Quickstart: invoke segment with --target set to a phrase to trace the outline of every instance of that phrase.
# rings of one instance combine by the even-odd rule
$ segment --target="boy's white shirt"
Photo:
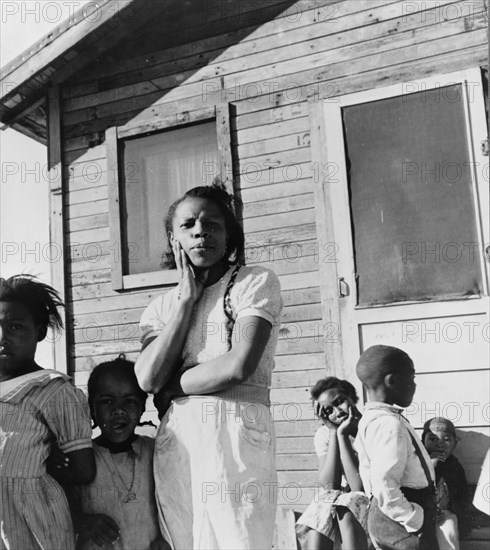
[[[359,470],[366,494],[375,496],[380,509],[385,515],[404,526],[407,532],[416,532],[422,527],[424,515],[422,507],[408,501],[401,491],[401,487],[417,489],[428,487],[428,483],[426,475],[414,447],[410,433],[415,437],[415,441],[420,442],[419,447],[428,467],[431,477],[435,482],[435,472],[429,456],[410,423],[401,414],[403,409],[380,402],[368,402],[364,408],[364,412],[359,424],[358,434],[354,445],[359,457]]]

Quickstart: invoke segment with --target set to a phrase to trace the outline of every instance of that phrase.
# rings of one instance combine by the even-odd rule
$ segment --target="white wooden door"
[[[489,412],[489,370],[488,263],[485,259],[485,247],[489,242],[488,156],[484,156],[480,144],[487,136],[480,69],[476,69],[344,96],[311,104],[313,161],[319,164],[322,177],[317,183],[317,220],[324,257],[320,255],[325,321],[336,327],[338,337],[324,341],[329,371],[357,383],[354,367],[361,351],[374,344],[394,345],[407,351],[415,362],[418,388],[413,404],[408,412],[417,427],[433,416],[446,416],[462,428],[488,438]],[[475,476],[478,461],[474,456]]]

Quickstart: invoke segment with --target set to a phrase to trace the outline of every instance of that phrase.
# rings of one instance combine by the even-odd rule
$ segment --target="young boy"
[[[407,354],[400,349],[388,346],[376,345],[368,349],[361,355],[356,368],[357,374],[366,390],[368,399],[359,427],[355,446],[359,455],[359,471],[366,493],[372,497],[368,520],[369,534],[376,548],[383,550],[438,550],[436,531],[435,473],[431,460],[411,425],[401,414],[403,408],[411,404],[416,386],[414,381],[415,373],[413,362]]]

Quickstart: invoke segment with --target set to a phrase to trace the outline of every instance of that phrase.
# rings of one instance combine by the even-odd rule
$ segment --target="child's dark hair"
[[[33,317],[35,324],[41,329],[40,340],[44,339],[48,328],[59,330],[63,328],[63,323],[60,315],[58,311],[58,307],[64,307],[64,304],[60,297],[58,292],[51,286],[40,281],[35,276],[27,274],[12,275],[9,279],[0,278],[0,301],[5,302],[15,302],[21,304],[29,310]]]
[[[148,395],[139,385],[134,370],[134,362],[127,360],[126,359],[124,354],[120,354],[116,359],[99,364],[92,370],[87,384],[88,400],[94,424],[93,428],[97,426],[93,411],[94,409],[94,399],[96,392],[98,382],[103,375],[109,372],[113,372],[119,377],[125,377],[130,381],[135,384],[138,390],[138,394],[144,406]]]
[[[330,389],[336,388],[346,395],[351,398],[354,403],[357,403],[359,398],[355,389],[353,385],[348,381],[339,379],[335,377],[327,377],[317,381],[313,388],[310,391],[311,396],[313,401],[317,401],[321,394]]]
[[[165,220],[165,229],[169,244],[171,241],[171,235],[173,231],[173,221],[177,207],[185,200],[191,198],[200,198],[207,199],[214,202],[218,207],[224,218],[225,225],[227,236],[227,242],[225,254],[225,259],[229,265],[239,263],[244,256],[244,233],[242,228],[237,219],[235,212],[241,210],[241,201],[236,197],[228,193],[225,187],[219,180],[215,180],[211,186],[200,186],[190,189],[185,194],[170,205]],[[162,267],[172,269],[176,267],[172,246],[170,250],[162,255]]]

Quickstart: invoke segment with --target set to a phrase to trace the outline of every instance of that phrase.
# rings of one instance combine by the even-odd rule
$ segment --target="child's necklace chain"
[[[109,452],[110,459],[112,463],[115,472],[121,483],[122,488],[127,493],[123,499],[123,503],[128,503],[137,500],[136,494],[133,488],[135,480],[135,467],[136,459],[134,451],[130,449],[129,454],[132,460],[132,473],[131,482],[129,488],[127,488],[126,484],[117,467],[111,452]]]

